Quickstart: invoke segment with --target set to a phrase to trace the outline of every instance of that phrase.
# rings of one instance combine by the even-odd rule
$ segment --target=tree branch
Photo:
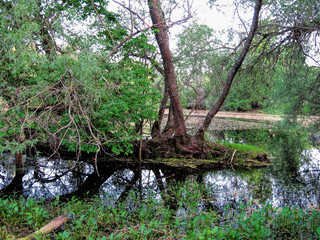
[[[229,93],[232,83],[245,58],[247,53],[248,53],[250,47],[256,31],[258,27],[259,18],[259,14],[262,6],[262,0],[256,0],[254,15],[251,26],[250,31],[246,40],[243,48],[237,60],[234,64],[228,75],[225,86],[217,102],[216,103],[207,114],[203,123],[196,134],[196,138],[203,140],[205,131],[207,130],[213,118],[220,109]]]

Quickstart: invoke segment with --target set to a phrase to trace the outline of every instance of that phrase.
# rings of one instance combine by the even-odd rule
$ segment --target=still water
[[[130,201],[130,192],[139,190],[144,196],[152,194],[153,198],[161,200],[161,193],[165,192],[168,185],[177,182],[182,182],[191,179],[206,185],[210,193],[210,203],[214,209],[222,210],[227,204],[235,209],[240,204],[253,203],[258,206],[263,203],[269,203],[276,207],[289,206],[296,206],[300,208],[314,208],[320,206],[320,150],[314,146],[305,145],[306,138],[298,135],[299,140],[295,139],[293,135],[280,135],[276,136],[267,131],[260,131],[260,136],[270,148],[275,148],[272,154],[272,165],[266,168],[247,170],[217,170],[206,172],[191,173],[184,169],[178,169],[161,166],[154,166],[129,164],[125,162],[103,161],[98,161],[99,176],[97,175],[93,166],[81,161],[39,158],[27,158],[23,169],[15,169],[13,156],[5,155],[0,156],[0,195],[10,195],[15,192],[25,197],[52,199],[58,195],[62,198],[68,199],[73,196],[82,197],[89,197],[93,195],[99,195],[106,204],[115,204],[122,201]],[[222,139],[231,142],[241,142],[247,144],[258,141],[257,136],[252,137],[253,132],[225,132],[218,135]],[[276,145],[283,149],[275,149]]]

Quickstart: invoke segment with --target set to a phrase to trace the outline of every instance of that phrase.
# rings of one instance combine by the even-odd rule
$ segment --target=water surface
[[[268,131],[264,131],[260,134],[270,147],[278,146],[282,149],[275,149],[272,154],[272,166],[266,168],[249,170],[217,170],[192,174],[186,170],[167,167],[130,164],[110,160],[106,162],[98,161],[99,176],[95,171],[94,167],[86,162],[63,159],[31,158],[24,158],[25,166],[21,169],[15,169],[13,156],[2,155],[0,159],[0,188],[2,194],[10,195],[16,192],[25,197],[52,199],[58,195],[65,199],[73,196],[82,197],[91,197],[98,194],[106,205],[113,205],[125,201],[130,201],[130,193],[137,190],[144,196],[151,196],[159,201],[163,198],[161,194],[167,193],[167,185],[192,179],[199,183],[203,183],[210,191],[210,203],[212,208],[219,210],[225,208],[227,204],[233,208],[237,208],[241,204],[253,203],[259,206],[263,203],[271,203],[274,207],[295,206],[302,208],[310,208],[319,207],[320,199],[320,152],[316,147],[305,149],[305,145],[292,145],[300,142],[287,135],[274,135],[275,133]],[[249,138],[251,132],[236,134],[235,132],[218,133],[218,138],[233,142],[241,142],[249,145],[251,141],[256,141],[258,136]],[[209,207],[203,205],[198,208]],[[184,209],[180,209],[180,214]]]

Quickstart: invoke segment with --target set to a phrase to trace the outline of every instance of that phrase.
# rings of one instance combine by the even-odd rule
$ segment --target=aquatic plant
[[[36,231],[55,217],[62,215],[68,217],[68,221],[54,231],[44,236],[38,235],[36,239],[134,239],[289,239],[314,239],[320,236],[320,218],[319,209],[300,209],[293,207],[275,208],[268,204],[259,205],[254,202],[234,208],[227,205],[222,213],[212,209],[212,199],[210,199],[208,189],[194,178],[192,178],[183,183],[171,182],[165,192],[150,194],[143,193],[137,190],[130,193],[126,200],[115,205],[107,205],[98,197],[82,200],[74,198],[67,202],[62,201],[58,198],[52,201],[17,198],[0,198],[0,219],[1,223],[0,234],[0,239],[9,239],[27,236]]]

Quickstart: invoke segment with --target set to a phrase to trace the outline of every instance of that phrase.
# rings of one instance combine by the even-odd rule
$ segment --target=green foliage
[[[220,93],[223,80],[226,75],[225,66],[226,68],[226,55],[228,52],[219,48],[219,44],[221,44],[217,38],[215,38],[214,31],[207,26],[194,23],[185,31],[178,35],[178,47],[175,54],[176,64],[176,70],[179,86],[181,90],[181,102],[184,107],[191,107],[199,102],[201,107],[209,107],[213,105]]]
[[[305,149],[310,149],[310,144],[309,133],[299,126],[291,122],[284,121],[278,126],[269,129],[253,130],[232,131],[230,130],[225,132],[225,140],[233,142],[231,143],[226,142],[222,144],[235,149],[268,152],[272,158],[272,167],[275,171],[276,174],[280,174],[286,173],[286,175],[291,174],[297,174],[300,166],[310,159],[304,157],[303,153]]]
[[[55,230],[55,239],[80,239],[84,238],[91,239],[166,239],[170,238],[177,239],[276,239],[293,238],[298,239],[303,238],[314,239],[319,236],[320,223],[319,212],[315,209],[305,210],[287,207],[281,208],[274,208],[268,204],[258,207],[254,204],[240,205],[238,209],[231,209],[227,206],[222,214],[218,214],[215,210],[203,207],[209,205],[211,200],[206,187],[191,179],[182,184],[170,185],[166,192],[161,193],[161,198],[156,195],[150,194],[142,196],[136,191],[131,193],[126,201],[113,206],[103,204],[101,199],[94,197],[90,199],[80,200],[73,198],[68,202],[62,202],[58,199],[51,202],[47,202],[30,199],[10,199],[0,198],[0,217],[5,224],[0,230],[0,237],[5,240],[8,235],[22,237],[40,228],[55,217],[64,213],[69,219],[62,228]],[[50,235],[43,236],[39,239],[50,239]]]
[[[229,148],[230,148],[242,151],[252,152],[257,153],[261,152],[265,152],[265,150],[261,148],[254,145],[243,144],[235,143],[223,142],[223,145]]]
[[[278,158],[274,161],[273,168],[274,168],[281,172],[284,170],[293,174],[297,174],[300,166],[304,163],[304,160],[309,160],[303,158],[302,155],[303,151],[309,147],[309,136],[307,132],[303,132],[299,127],[291,128],[287,131],[274,131],[274,139],[273,143],[277,145],[273,149],[274,155]],[[283,124],[288,125],[287,122]]]
[[[254,109],[265,109],[268,107],[271,94],[272,90],[272,83],[265,70],[260,68],[252,70],[248,69],[244,66],[239,73],[239,76],[234,80],[233,87],[231,90],[223,109],[234,111],[244,111]]]
[[[195,104],[199,97],[205,97],[205,104],[208,109],[215,103],[220,95],[229,71],[236,60],[237,55],[229,49],[225,47],[221,47],[221,44],[214,33],[212,29],[205,25],[200,25],[194,24],[181,34],[179,36],[177,55],[177,72],[182,92],[182,101],[185,107],[190,107],[190,103]],[[251,62],[257,63],[258,50],[251,58],[250,61],[246,62],[236,78],[234,82],[227,100],[223,108],[224,110],[241,111],[268,107],[268,98],[270,97],[272,84],[267,73],[267,69],[256,67],[252,70]],[[200,93],[202,87],[204,93]]]
[[[260,25],[248,55],[235,79],[223,109],[235,111],[244,111],[254,109],[267,109],[296,116],[300,114],[308,116],[313,115],[319,115],[319,64],[317,60],[320,50],[317,44],[319,33],[319,6],[309,2],[297,0],[293,1],[282,0],[280,1],[267,1],[263,3],[269,12],[260,16]],[[194,104],[199,86],[199,79],[204,78],[204,84],[207,108],[215,103],[220,94],[230,68],[236,60],[242,45],[235,46],[234,51],[222,50],[227,48],[218,42],[213,35],[213,31],[206,26],[194,24],[179,36],[177,56],[178,75],[181,85],[182,101],[185,107]],[[251,8],[254,1],[241,1],[241,10]],[[225,4],[223,2],[210,1],[211,5],[218,9]],[[232,35],[237,34],[236,30],[232,30]],[[319,122],[317,121],[316,125],[319,130]],[[243,32],[238,34],[242,36]]]
[[[291,63],[294,67],[289,69],[284,66],[280,66],[276,69],[274,77],[275,85],[275,89],[272,98],[277,109],[287,115],[287,123],[292,122],[298,123],[304,120],[301,116],[306,116],[319,115],[320,111],[319,105],[320,101],[319,92],[319,68],[305,66],[304,61],[305,60],[291,54],[286,57],[291,58]],[[319,121],[316,120],[310,123],[310,127],[314,123],[315,129],[319,128]]]
[[[151,86],[154,76],[151,70],[147,64],[130,57],[130,52],[137,55],[155,51],[154,46],[147,43],[146,34],[141,34],[127,42],[117,54],[118,58],[114,60],[105,57],[116,45],[120,43],[127,34],[125,28],[121,26],[117,20],[117,15],[106,10],[106,5],[101,1],[84,1],[43,2],[40,7],[37,1],[10,1],[1,3],[5,7],[0,11],[1,29],[1,45],[6,46],[0,50],[0,90],[1,98],[0,127],[0,151],[21,152],[39,142],[44,142],[50,145],[55,149],[63,147],[70,151],[96,152],[104,149],[118,154],[122,153],[129,154],[132,150],[132,142],[140,137],[136,128],[143,119],[152,120],[156,118],[156,105],[159,95]],[[85,24],[88,17],[96,16],[96,10],[107,26],[112,26],[112,33],[100,29],[95,22],[86,27],[99,32],[95,34],[89,32],[85,34],[68,27],[62,21],[69,21],[71,26],[78,23]],[[57,44],[61,39],[65,42],[61,45]]]

